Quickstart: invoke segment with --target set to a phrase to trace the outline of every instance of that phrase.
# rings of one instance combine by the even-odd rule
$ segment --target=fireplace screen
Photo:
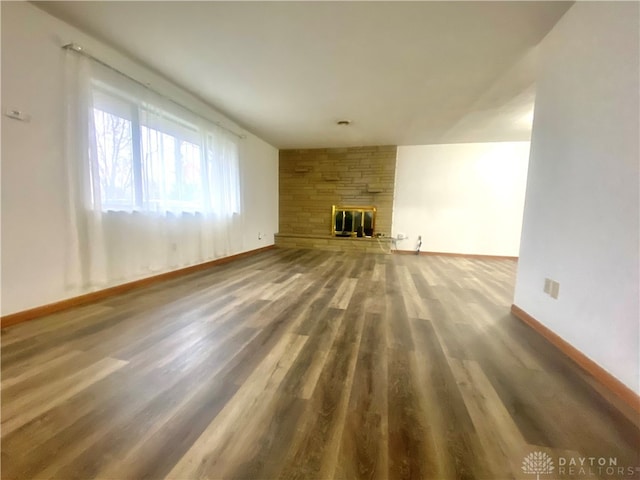
[[[373,237],[375,226],[376,208],[371,206],[338,206],[334,205],[332,209],[332,235],[343,237]]]

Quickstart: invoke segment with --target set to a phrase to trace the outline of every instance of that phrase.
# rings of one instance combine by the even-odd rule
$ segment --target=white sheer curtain
[[[67,254],[68,286],[99,287],[228,255],[241,249],[241,213],[238,147],[235,136],[111,70],[75,52],[67,51],[66,93],[67,111],[66,164],[69,192],[68,250]]]

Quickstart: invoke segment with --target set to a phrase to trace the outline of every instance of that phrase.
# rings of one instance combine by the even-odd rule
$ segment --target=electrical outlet
[[[545,293],[551,296],[552,298],[557,299],[559,294],[559,282],[553,280],[549,278],[545,278],[544,289],[543,288],[544,292]]]
[[[398,233],[397,235],[397,239],[400,240],[406,239],[407,238],[405,234],[403,233]]]

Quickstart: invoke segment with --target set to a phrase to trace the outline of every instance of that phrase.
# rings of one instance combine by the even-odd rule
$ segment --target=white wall
[[[2,117],[2,314],[7,314],[68,298],[84,292],[65,290],[65,246],[64,233],[65,203],[63,157],[63,50],[59,47],[72,41],[82,44],[88,51],[141,81],[148,82],[156,89],[204,115],[237,129],[241,129],[184,91],[103,44],[25,2],[2,2],[2,112],[11,107],[31,114],[31,122],[21,122]],[[245,218],[243,244],[235,246],[236,253],[273,244],[273,234],[277,231],[278,199],[277,193],[278,151],[255,136],[249,134],[240,146]],[[258,231],[267,234],[258,241]]]
[[[418,235],[422,236],[421,251],[508,256],[518,256],[530,142],[505,142],[411,146],[398,147],[392,233],[396,237],[400,232],[408,236],[407,240],[398,241],[398,250],[415,250]]]
[[[639,80],[639,4],[635,2],[578,2],[563,17],[542,43],[542,68],[537,92],[521,249],[515,297],[516,304],[635,391],[639,393],[639,228]],[[545,276],[560,282],[559,298],[554,300],[542,292]]]
[[[274,244],[274,235],[278,230],[278,150],[253,135],[249,135],[247,139],[240,142],[240,153],[242,176],[243,206],[244,213],[243,250],[247,251]],[[262,238],[258,239],[258,233]]]

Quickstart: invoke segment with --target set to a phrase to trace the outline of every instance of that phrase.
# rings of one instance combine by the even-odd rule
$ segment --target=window
[[[101,287],[184,266],[196,264],[242,251],[243,232],[238,135],[233,133],[102,62],[68,49],[65,56],[65,160],[68,202],[66,283],[71,287]]]
[[[125,208],[132,209],[135,204],[135,199],[133,181],[133,155],[132,124],[130,120],[94,107],[94,128],[96,140],[96,150],[98,158],[100,197],[103,201],[102,207],[106,209],[121,209]]]
[[[95,81],[92,87],[95,166],[91,172],[99,177],[92,180],[94,191],[92,196],[93,208],[99,210],[166,212],[213,212],[227,215],[239,212],[239,174],[237,164],[237,149],[233,142],[231,149],[227,148],[229,142],[209,129],[203,128],[171,112],[131,99]],[[221,192],[230,198],[222,198]]]

